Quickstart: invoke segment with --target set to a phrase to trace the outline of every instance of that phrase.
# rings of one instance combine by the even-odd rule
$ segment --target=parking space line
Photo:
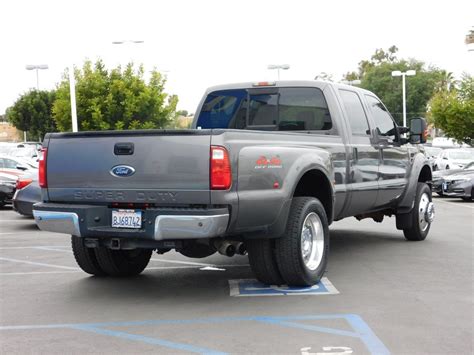
[[[112,330],[101,328],[86,326],[77,326],[72,328],[94,333],[121,338],[127,340],[135,341],[149,344],[162,346],[173,349],[178,350],[188,351],[194,353],[214,355],[223,355],[227,353],[225,353],[209,349],[186,344],[173,342],[167,340],[128,333],[120,331]]]
[[[54,329],[74,329],[93,332],[99,334],[117,337],[129,340],[168,347],[179,350],[185,350],[200,353],[219,353],[215,351],[190,345],[170,342],[166,340],[137,335],[120,331],[106,329],[104,328],[117,327],[148,326],[171,325],[210,324],[233,322],[252,321],[315,332],[330,334],[359,339],[366,347],[371,354],[384,355],[391,354],[387,348],[360,316],[353,314],[324,314],[322,315],[288,316],[256,316],[234,317],[210,318],[183,320],[155,320],[135,321],[69,324],[22,325],[12,326],[0,326],[0,331],[13,330]],[[353,330],[347,330],[296,322],[303,320],[338,320],[338,319],[346,321]]]
[[[168,260],[164,259],[152,258],[151,261],[157,261],[167,263],[183,264],[188,265],[201,266],[214,266],[214,264],[201,263],[193,262],[182,261],[174,260]]]
[[[0,250],[7,250],[24,249],[28,249],[45,248],[43,247],[50,248],[70,248],[70,246],[16,246],[14,247],[0,247]]]
[[[81,270],[76,270],[74,271],[54,271],[34,272],[18,272],[4,273],[0,273],[0,276],[14,276],[31,275],[35,275],[54,274],[61,274],[74,273],[81,272]]]
[[[10,258],[0,257],[0,260],[12,262],[28,264],[31,265],[49,267],[62,269],[73,270],[78,270],[78,268],[74,267],[63,266],[50,264],[34,262],[30,261],[15,259]]]

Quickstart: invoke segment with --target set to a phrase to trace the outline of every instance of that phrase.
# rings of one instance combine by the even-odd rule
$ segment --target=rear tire
[[[272,285],[281,285],[285,283],[278,269],[275,255],[274,246],[275,240],[269,239],[256,239],[254,240],[246,240],[246,243],[249,261],[251,268],[254,274],[259,281],[265,284]]]
[[[319,282],[326,269],[329,251],[329,233],[327,216],[324,207],[318,199],[310,197],[294,197],[292,203],[290,213],[287,223],[286,231],[284,236],[276,240],[276,254],[278,267],[283,278],[288,285],[293,286],[312,286]]]
[[[82,238],[75,236],[71,236],[71,244],[74,257],[79,267],[85,272],[92,275],[99,276],[105,276],[106,274],[100,266],[98,262],[95,254],[94,249],[85,247],[84,243]]]
[[[415,203],[414,207],[411,212],[412,217],[412,224],[411,228],[405,229],[403,230],[405,238],[410,241],[420,241],[424,240],[427,236],[431,226],[431,222],[428,222],[425,217],[427,212],[426,210],[428,207],[429,203],[432,203],[432,197],[431,190],[427,184],[422,182],[418,182],[417,189],[415,197]],[[425,206],[426,203],[426,199],[428,199],[428,205]]]
[[[134,276],[140,274],[145,269],[148,264],[152,254],[152,249],[115,250],[100,247],[95,249],[95,255],[100,266],[108,275],[116,277],[121,277]]]

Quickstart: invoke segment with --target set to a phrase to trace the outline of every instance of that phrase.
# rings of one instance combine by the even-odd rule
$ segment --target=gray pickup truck
[[[78,265],[86,272],[94,275],[131,276],[143,272],[153,252],[164,253],[173,249],[188,257],[199,258],[218,252],[228,256],[247,253],[254,275],[263,283],[308,286],[318,282],[326,270],[329,247],[329,224],[354,215],[357,219],[372,218],[379,223],[386,216],[396,216],[396,228],[402,230],[406,239],[413,241],[425,240],[435,215],[429,185],[433,174],[420,145],[414,143],[424,143],[425,122],[422,118],[411,120],[411,128],[398,127],[381,101],[371,92],[354,87],[318,81],[281,81],[224,85],[208,89],[200,103],[191,130],[153,130],[52,133],[45,136],[39,174],[43,202],[34,206],[35,221],[42,230],[72,235],[72,249]]]

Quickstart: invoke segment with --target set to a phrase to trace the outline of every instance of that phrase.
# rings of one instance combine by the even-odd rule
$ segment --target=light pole
[[[407,126],[406,117],[406,82],[405,77],[408,76],[412,76],[416,75],[416,71],[414,70],[409,70],[405,72],[397,71],[392,71],[392,77],[397,77],[402,76],[402,96],[403,104],[402,102],[403,108],[403,126],[405,127]]]
[[[342,80],[341,83],[352,86],[356,85],[360,85],[361,84],[361,80],[355,79],[357,80]]]
[[[47,64],[42,64],[38,65],[27,65],[24,67],[28,70],[36,70],[36,72],[37,90],[39,90],[39,76],[38,71],[41,70],[45,70],[49,68]]]
[[[290,66],[289,64],[283,64],[279,65],[268,65],[267,69],[272,70],[276,69],[278,74],[278,80],[280,80],[280,69],[283,70],[287,70],[291,67]]]
[[[35,70],[36,72],[36,88],[38,92],[39,90],[39,70],[45,70],[49,68],[47,64],[40,64],[38,65],[27,65],[25,66],[26,70]],[[26,143],[27,139],[27,131],[24,131],[24,140]]]

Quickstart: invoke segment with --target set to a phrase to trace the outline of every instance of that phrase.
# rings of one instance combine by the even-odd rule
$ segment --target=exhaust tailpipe
[[[219,253],[222,255],[224,255],[230,257],[234,256],[236,252],[236,247],[228,241],[223,241],[219,240],[214,242],[214,245]]]
[[[247,249],[244,243],[242,242],[235,242],[233,244],[235,248],[236,254],[241,255],[247,255]]]

